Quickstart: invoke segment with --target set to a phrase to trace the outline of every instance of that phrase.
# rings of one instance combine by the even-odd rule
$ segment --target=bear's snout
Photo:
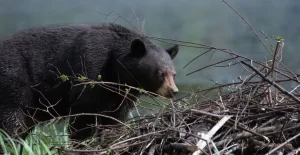
[[[169,89],[171,90],[169,90],[172,94],[172,96],[175,96],[178,92],[179,94],[179,91],[177,87],[176,86]]]
[[[179,94],[179,90],[176,85],[174,81],[173,76],[166,76],[164,80],[164,82],[160,88],[158,89],[157,94],[161,95],[162,96],[167,98],[171,98],[175,96],[178,92]]]

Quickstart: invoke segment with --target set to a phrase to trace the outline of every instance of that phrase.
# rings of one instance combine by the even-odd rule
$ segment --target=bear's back
[[[0,42],[0,71],[3,74],[8,71],[12,75],[18,72],[24,67],[32,73],[41,74],[45,74],[44,71],[48,69],[44,67],[50,64],[63,67],[67,70],[69,70],[66,61],[77,63],[83,61],[77,58],[84,55],[83,53],[92,51],[93,53],[89,54],[98,59],[93,62],[98,61],[101,67],[102,62],[109,57],[107,48],[114,48],[115,44],[121,43],[125,45],[138,34],[120,25],[114,24],[89,25],[81,24],[63,24],[61,25],[54,25],[30,28],[11,35]],[[96,51],[100,51],[100,53],[96,53]]]
[[[89,25],[83,24],[76,24],[72,25],[66,24],[60,25],[54,25],[39,27],[30,28],[16,33],[6,38],[3,38],[0,44],[0,55],[5,56],[2,58],[9,57],[15,57],[17,53],[25,57],[30,58],[42,56],[46,56],[43,58],[60,58],[59,54],[66,52],[66,49],[70,49],[74,46],[81,44],[85,41],[94,42],[100,41],[105,42],[105,40],[114,40],[114,42],[108,42],[112,44],[118,42],[130,42],[133,38],[137,37],[141,38],[142,36],[138,33],[135,32],[120,25],[114,24]],[[59,57],[55,57],[56,54]]]

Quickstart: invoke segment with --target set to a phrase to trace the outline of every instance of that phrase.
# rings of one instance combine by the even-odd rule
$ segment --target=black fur
[[[178,45],[166,50],[159,47],[142,35],[119,25],[113,24],[107,25],[59,25],[34,28],[22,31],[7,38],[0,43],[0,127],[12,135],[24,132],[23,137],[25,137],[27,128],[33,126],[39,121],[45,121],[57,116],[65,116],[69,114],[88,113],[99,113],[111,116],[121,120],[125,118],[129,110],[133,105],[132,101],[136,101],[137,98],[132,96],[130,98],[123,101],[124,97],[122,95],[110,91],[108,86],[96,86],[92,88],[88,85],[82,94],[83,85],[74,87],[76,83],[76,77],[82,75],[94,80],[100,75],[103,81],[120,83],[142,88],[149,91],[154,92],[164,83],[158,72],[170,70],[174,70],[172,59],[175,57],[178,51]],[[70,120],[71,126],[77,129],[82,129],[95,122],[95,116],[81,116]],[[92,135],[92,130],[88,128],[72,135],[70,138],[80,140]],[[114,120],[97,117],[98,124],[115,124]],[[60,79],[61,74],[70,76],[68,81],[64,82]],[[136,91],[130,91],[130,93],[138,97],[139,93]],[[117,86],[108,85],[111,87],[117,88]],[[105,111],[115,111],[111,112],[102,113]]]

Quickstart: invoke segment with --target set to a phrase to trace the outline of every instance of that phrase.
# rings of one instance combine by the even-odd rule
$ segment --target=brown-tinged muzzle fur
[[[164,82],[162,86],[158,89],[157,94],[158,94],[167,98],[171,98],[175,96],[179,91],[175,84],[174,79],[172,74],[167,74],[164,78]]]

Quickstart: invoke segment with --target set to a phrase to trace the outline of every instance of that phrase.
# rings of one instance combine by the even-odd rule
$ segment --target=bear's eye
[[[176,75],[175,73],[173,76],[173,79],[175,79]]]

